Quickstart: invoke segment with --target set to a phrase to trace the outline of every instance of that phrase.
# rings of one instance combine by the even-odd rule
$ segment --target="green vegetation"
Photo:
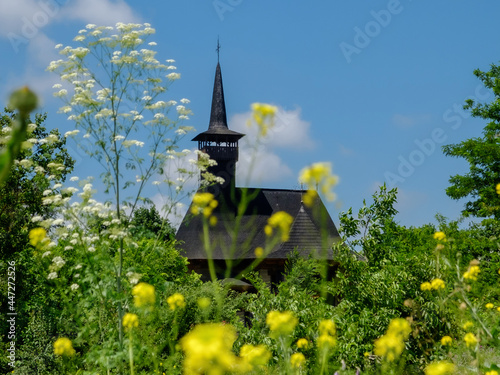
[[[5,276],[13,266],[17,276],[14,304],[6,277],[1,278],[2,315],[16,310],[15,360],[0,356],[1,371],[19,374],[229,374],[479,374],[498,375],[500,363],[499,225],[496,210],[499,178],[493,173],[486,179],[468,179],[487,206],[480,203],[468,205],[469,213],[490,218],[466,228],[438,216],[436,226],[406,227],[395,222],[397,193],[382,186],[354,217],[352,209],[340,215],[340,242],[332,245],[335,261],[301,258],[294,252],[288,259],[284,281],[272,289],[251,269],[243,275],[256,288],[256,293],[237,293],[215,278],[203,283],[198,274],[188,272],[188,260],[179,254],[173,229],[143,194],[147,181],[156,178],[175,194],[167,211],[172,211],[186,181],[163,174],[182,152],[176,152],[176,140],[187,130],[178,123],[189,112],[183,105],[176,108],[178,120],[167,120],[168,102],[157,98],[176,77],[168,73],[166,85],[155,72],[173,70],[158,63],[152,50],[137,50],[154,31],[149,25],[118,25],[117,31],[91,25],[74,40],[86,46],[62,48],[67,59],[50,65],[74,88],[72,94],[61,88],[56,94],[67,101],[63,109],[98,147],[86,149],[104,167],[102,177],[110,202],[98,203],[91,181],[66,180],[74,165],[65,147],[65,137],[78,135],[74,130],[61,137],[56,130],[46,132],[44,115],[37,115],[31,126],[25,105],[17,103],[17,115],[8,109],[2,117],[2,181],[0,203],[1,272]],[[317,163],[303,170],[300,179],[308,185],[305,204],[314,204],[316,186],[328,199],[337,180],[328,163]],[[259,249],[262,258],[278,241],[288,238],[291,222],[288,214],[279,211],[267,221],[265,246]],[[204,235],[211,229],[216,202],[210,193],[195,194],[193,213],[202,215]],[[273,125],[274,107],[260,104],[253,107],[253,118],[262,138]],[[485,136],[490,142],[496,125],[495,105],[468,104],[474,113],[494,120]],[[491,73],[478,74],[496,94],[500,85],[495,66]],[[1,322],[3,354],[11,346],[10,325],[5,319]],[[201,155],[197,166],[203,170],[210,163]],[[198,176],[200,170],[183,170],[185,177]],[[100,64],[92,66],[86,57],[100,57]],[[130,139],[143,134],[142,129],[151,130],[144,140]],[[480,164],[493,170],[494,159]],[[250,199],[244,193],[241,213]],[[110,74],[95,73],[94,69],[109,69]],[[10,137],[20,125],[22,136]],[[214,246],[207,241],[208,252]]]

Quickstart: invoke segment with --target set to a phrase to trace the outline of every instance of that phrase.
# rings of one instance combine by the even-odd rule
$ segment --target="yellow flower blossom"
[[[455,365],[449,362],[443,361],[441,362],[437,362],[429,364],[425,369],[425,375],[443,375],[454,374],[455,372]]]
[[[315,163],[310,166],[305,168],[300,172],[299,181],[307,186],[307,191],[303,198],[304,204],[309,207],[313,205],[316,199],[317,194],[316,190],[322,193],[328,201],[333,201],[336,197],[332,190],[334,186],[338,183],[338,176],[332,174],[332,170],[331,163],[325,162],[318,162],[320,163]]]
[[[473,280],[477,280],[477,278],[480,272],[480,269],[478,265],[471,265],[468,270],[463,275],[464,278],[466,279]]]
[[[207,297],[202,297],[197,300],[197,302],[198,306],[202,309],[205,309],[209,307],[211,303],[211,300]]]
[[[496,193],[500,195],[500,184],[499,182],[496,186]]]
[[[139,323],[138,316],[135,314],[131,313],[127,313],[123,316],[122,323],[122,324],[126,331],[127,330],[138,327]]]
[[[497,306],[497,311],[500,312],[500,305],[498,308]]]
[[[445,346],[447,345],[451,345],[453,341],[451,337],[449,336],[445,336],[440,340],[441,344],[441,345]]]
[[[485,375],[499,375],[499,374],[496,370],[493,370],[486,372]]]
[[[431,288],[435,290],[442,289],[446,288],[445,287],[445,285],[444,281],[438,278],[437,279],[433,279],[431,282]]]
[[[46,236],[46,230],[43,228],[39,227],[31,230],[30,229],[29,236],[30,244],[35,247],[42,243]]]
[[[199,192],[194,195],[192,204],[191,211],[194,215],[198,215],[202,213],[204,217],[209,218],[212,214],[213,210],[218,206],[218,202],[215,198],[213,194],[206,192]]]
[[[136,307],[140,307],[151,304],[152,306],[155,302],[155,288],[151,285],[144,282],[139,282],[132,290],[132,294],[134,297],[134,304]]]
[[[492,309],[494,308],[494,304],[492,303],[488,303],[484,306],[488,309]]]
[[[297,368],[301,367],[305,364],[306,360],[304,355],[301,353],[295,353],[291,355],[290,360],[292,367]]]
[[[252,118],[257,125],[259,130],[259,136],[264,138],[267,134],[269,129],[274,128],[274,123],[275,115],[278,107],[263,103],[254,103],[251,105],[252,111]],[[252,123],[250,119],[247,123],[247,126],[250,127]]]
[[[425,282],[421,284],[420,289],[423,291],[429,291],[433,288],[432,287],[430,282]]]
[[[200,324],[196,326],[180,340],[180,345],[185,354],[184,365],[184,374],[222,374],[230,372],[237,364],[237,358],[232,351],[233,344],[236,339],[236,331],[232,326],[212,323]]]
[[[464,340],[466,343],[467,347],[475,346],[476,345],[478,341],[475,335],[474,334],[469,332],[464,336]]]
[[[298,348],[300,348],[307,349],[309,345],[308,339],[302,338],[298,340],[296,344]]]
[[[322,320],[319,325],[319,331],[321,335],[326,334],[333,336],[337,335],[336,334],[336,328],[335,323],[331,320]]]
[[[291,312],[287,311],[283,312],[276,311],[272,311],[267,314],[266,323],[269,327],[272,332],[277,335],[287,335],[292,333],[298,323],[297,319]]]
[[[178,308],[184,308],[186,305],[185,300],[183,295],[179,293],[175,293],[167,298],[167,302],[169,305],[170,310],[174,310]]]
[[[411,329],[409,323],[405,319],[399,318],[391,320],[386,334],[375,341],[374,350],[374,354],[383,358],[391,362],[397,359],[402,353],[405,347],[404,341],[408,339]]]
[[[446,236],[444,232],[440,231],[438,231],[434,233],[433,238],[439,241],[443,241],[446,240]]]
[[[261,258],[264,254],[264,249],[261,247],[257,247],[254,252],[256,257],[259,258]]]
[[[335,337],[329,335],[325,333],[320,335],[317,340],[317,345],[320,349],[324,349],[332,347],[336,345],[336,341]]]
[[[263,345],[259,345],[255,346],[248,344],[246,344],[241,347],[240,356],[243,360],[247,364],[251,365],[251,368],[261,366],[265,366],[271,358],[271,352]]]
[[[267,236],[271,236],[273,232],[273,228],[279,228],[281,235],[281,239],[284,243],[289,240],[289,236],[290,228],[293,222],[293,217],[285,211],[278,211],[271,216],[268,220],[268,224],[266,225],[264,229]]]
[[[465,330],[467,330],[473,327],[474,326],[473,322],[469,321],[468,321],[464,323],[462,327]]]
[[[54,343],[54,353],[55,355],[66,356],[72,356],[76,353],[72,345],[72,343],[70,339],[63,337],[59,337]]]

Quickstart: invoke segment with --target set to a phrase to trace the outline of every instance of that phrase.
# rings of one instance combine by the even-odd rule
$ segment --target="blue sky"
[[[182,78],[171,87],[172,99],[189,98],[193,113],[188,123],[203,132],[208,125],[212,87],[217,57],[215,49],[218,36],[222,47],[220,56],[230,128],[247,133],[244,124],[252,102],[267,102],[279,106],[279,124],[257,160],[257,175],[249,182],[253,187],[298,188],[297,175],[304,166],[317,161],[332,161],[334,172],[341,177],[336,190],[339,199],[329,207],[334,220],[338,225],[338,213],[352,207],[356,210],[385,182],[399,187],[398,222],[409,227],[435,222],[434,215],[438,212],[451,219],[457,219],[464,202],[452,201],[445,193],[449,175],[467,172],[465,161],[443,157],[440,146],[480,135],[484,122],[470,117],[460,110],[467,96],[488,102],[493,98],[473,75],[473,69],[488,70],[491,63],[497,63],[500,55],[500,33],[498,26],[499,2],[491,0],[479,2],[395,0],[359,1],[275,2],[259,0],[125,1],[101,0],[0,0],[0,68],[0,95],[4,102],[13,88],[26,84],[34,88],[43,99],[43,111],[49,112],[48,125],[66,131],[73,127],[57,109],[61,104],[51,94],[57,76],[44,71],[49,62],[58,57],[53,47],[56,43],[71,44],[72,39],[86,24],[113,25],[118,21],[149,22],[156,30],[155,41],[159,59],[174,59]],[[76,173],[83,177],[91,172],[87,160],[79,156]],[[246,146],[242,144],[239,180],[243,180]],[[188,136],[181,147],[193,148]],[[243,138],[251,142],[252,133]]]

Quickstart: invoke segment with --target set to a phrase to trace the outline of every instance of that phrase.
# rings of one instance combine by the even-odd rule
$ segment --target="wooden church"
[[[220,204],[212,213],[217,219],[217,224],[210,227],[208,236],[211,244],[210,256],[217,268],[217,277],[232,283],[233,289],[246,290],[251,289],[251,285],[242,280],[233,279],[243,271],[251,269],[259,272],[264,281],[275,284],[283,280],[284,267],[288,255],[296,249],[302,257],[325,255],[332,260],[331,246],[340,236],[319,195],[311,208],[304,205],[302,200],[305,190],[295,190],[236,187],[235,175],[238,158],[238,141],[245,135],[228,129],[220,63],[216,68],[209,127],[192,139],[198,142],[198,149],[206,153],[218,164],[209,168],[209,172],[224,179],[224,184],[213,185],[202,190],[213,193]],[[190,207],[179,228],[176,237],[189,262],[189,268],[202,275],[202,279],[209,280],[208,254],[205,252],[202,215],[194,216],[191,212]],[[264,246],[266,239],[264,229],[270,216],[279,211],[285,211],[293,217],[288,241],[277,243],[259,264],[255,249]],[[244,195],[252,198],[242,215],[237,219],[238,204]],[[322,247],[321,234],[327,238],[327,248]],[[235,235],[235,225],[239,229]],[[229,266],[232,272],[226,272]]]

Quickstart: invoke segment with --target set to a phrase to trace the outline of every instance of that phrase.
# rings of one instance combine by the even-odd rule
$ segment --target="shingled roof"
[[[261,189],[247,189],[247,195],[256,195],[241,218],[240,230],[233,242],[236,213],[236,207],[232,205],[223,205],[213,213],[218,219],[217,225],[210,228],[209,237],[213,248],[212,259],[255,259],[254,251],[256,247],[263,247],[266,242],[266,237],[264,229],[270,216],[279,211],[284,211],[290,214],[294,219],[290,231],[289,241],[278,243],[266,257],[268,259],[286,259],[289,253],[295,249],[304,257],[310,254],[327,254],[329,259],[332,259],[331,245],[339,236],[334,224],[319,196],[311,209],[302,203],[303,190]],[[185,252],[185,256],[191,260],[203,260],[207,258],[203,241],[203,225],[201,216],[194,216],[188,213],[181,224],[177,233],[177,238],[181,243],[180,248]],[[326,249],[322,249],[321,237],[323,227],[328,238],[328,244]],[[243,188],[236,188],[236,197],[241,197]],[[320,218],[324,218],[323,224]]]

